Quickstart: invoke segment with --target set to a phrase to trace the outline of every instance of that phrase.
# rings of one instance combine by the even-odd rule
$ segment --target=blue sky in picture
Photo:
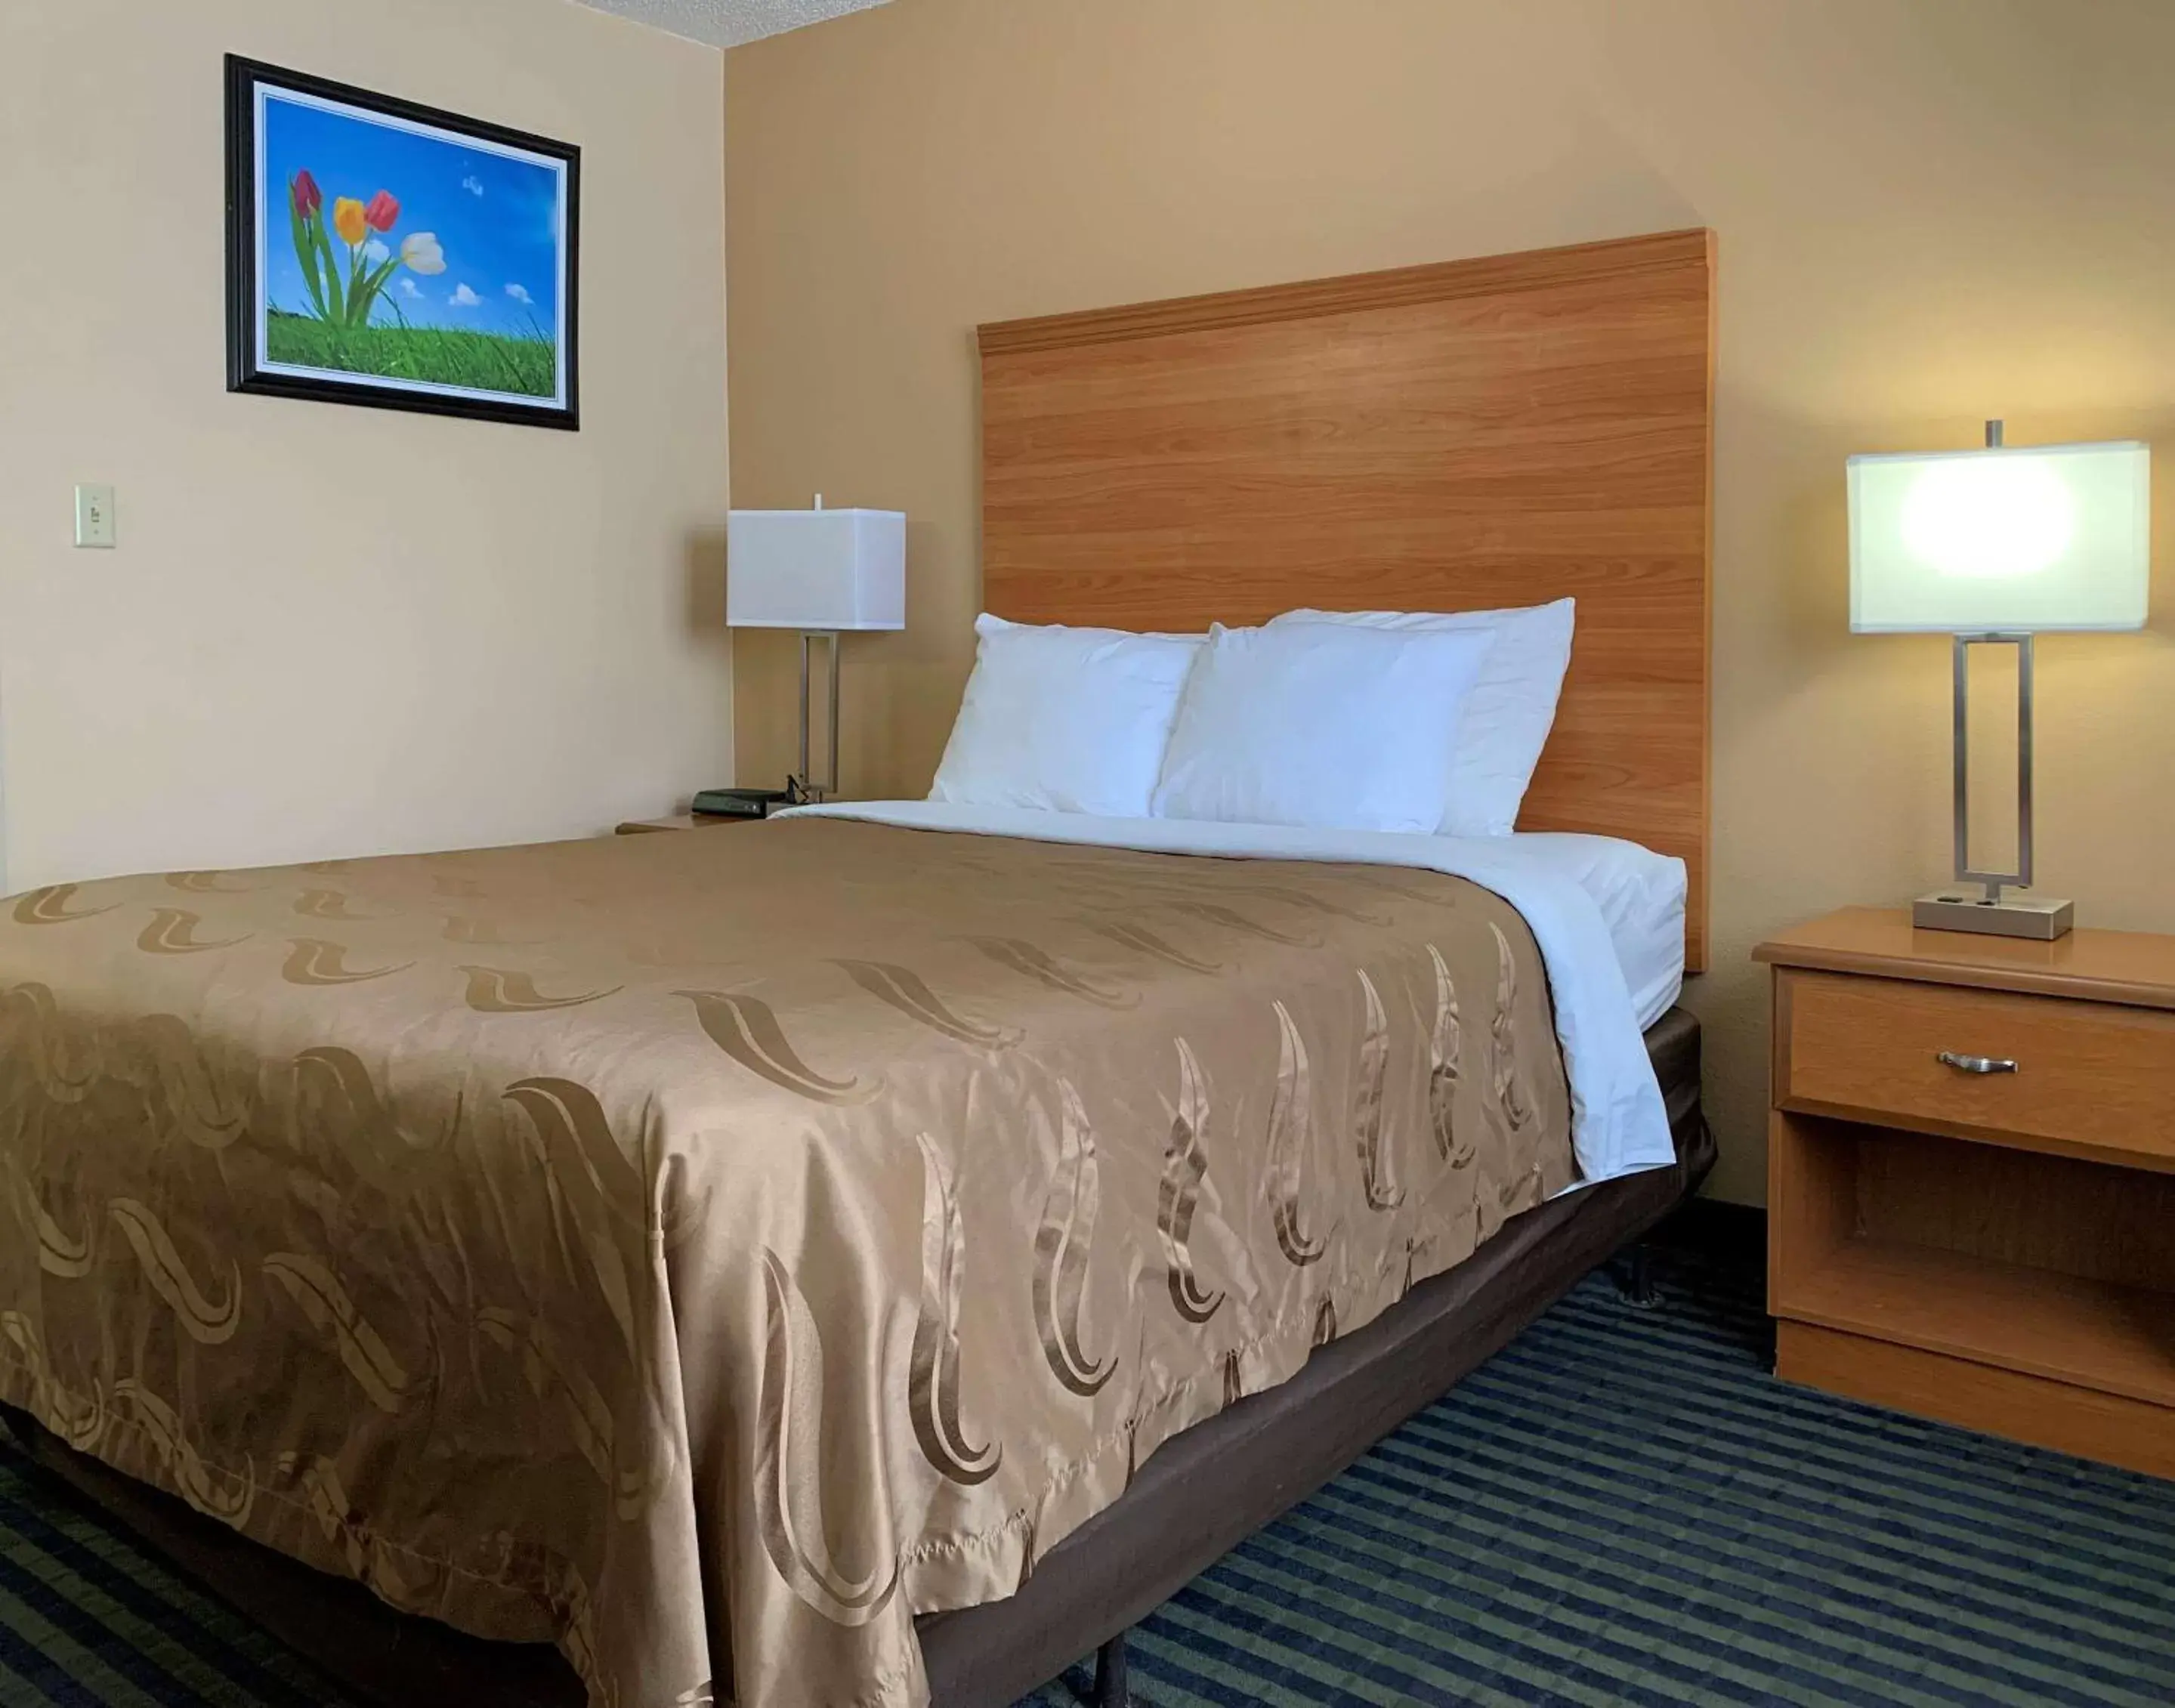
[[[399,216],[388,232],[372,237],[393,254],[412,234],[435,234],[445,260],[445,271],[428,276],[399,267],[388,283],[372,317],[372,324],[395,324],[394,306],[410,324],[466,328],[519,336],[554,335],[556,312],[558,169],[343,111],[330,111],[271,95],[264,103],[262,119],[266,279],[270,306],[305,314],[314,312],[290,238],[286,199],[296,173],[308,170],[324,198],[323,212],[343,278],[347,268],[347,250],[331,227],[335,198],[347,196],[366,203],[381,189],[399,202]]]

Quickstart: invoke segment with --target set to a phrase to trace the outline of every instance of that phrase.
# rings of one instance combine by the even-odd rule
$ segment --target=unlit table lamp
[[[1851,626],[1855,632],[1947,632],[1954,636],[1954,831],[1956,883],[1983,885],[1983,894],[1951,889],[1919,898],[1912,908],[1915,926],[2043,939],[2060,937],[2072,927],[2070,901],[2003,895],[2004,886],[2029,887],[2032,880],[2032,644],[2037,632],[2138,631],[2146,621],[2149,574],[2149,446],[2139,442],[2006,447],[1999,421],[1988,422],[1985,449],[1934,453],[1852,456],[1847,462],[1851,549]],[[1969,853],[1967,691],[1969,648],[1989,643],[2013,646],[2018,663],[2018,870],[2006,874],[1972,870]]]
[[[733,510],[728,518],[728,626],[800,631],[799,773],[792,781],[801,797],[817,801],[837,789],[838,769],[839,637],[842,632],[893,631],[903,628],[905,517],[902,512],[857,508],[825,509],[820,494],[811,510]],[[818,637],[827,644],[828,756],[826,776],[818,782],[811,771],[811,648]]]

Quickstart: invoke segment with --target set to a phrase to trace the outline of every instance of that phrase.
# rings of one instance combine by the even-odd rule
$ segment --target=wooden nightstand
[[[1776,1374],[1788,1380],[2164,1476],[2175,1476],[2175,937],[2082,930],[2051,944],[1912,929],[1903,910],[1847,909],[1786,933],[1755,951],[1773,970],[1773,1084],[1771,1125],[1769,1309],[1778,1319]]]
[[[616,827],[616,834],[622,836],[686,830],[765,821],[762,818],[724,815],[682,813],[651,820],[622,821]]]

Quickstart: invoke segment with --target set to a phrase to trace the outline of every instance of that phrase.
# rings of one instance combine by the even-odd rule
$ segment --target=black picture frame
[[[236,392],[578,431],[580,149],[575,145],[231,53],[225,58],[227,390]],[[259,199],[258,91],[285,92],[466,140],[488,149],[519,151],[558,166],[561,193],[556,215],[555,339],[550,340],[554,392],[533,402],[511,393],[435,380],[410,380],[365,371],[332,372],[266,360],[268,316],[301,324],[305,317],[269,306],[260,280]],[[365,303],[363,331],[382,333],[374,296]],[[291,192],[285,182],[272,192],[284,198]]]

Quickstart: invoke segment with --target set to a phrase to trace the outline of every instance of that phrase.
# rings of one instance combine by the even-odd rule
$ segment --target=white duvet
[[[1279,859],[1368,863],[1431,870],[1476,882],[1516,908],[1532,930],[1547,969],[1572,1104],[1574,1149],[1586,1185],[1674,1163],[1675,1153],[1660,1089],[1641,1033],[1645,1022],[1597,891],[1609,864],[1606,838],[1559,837],[1467,838],[1154,818],[1109,818],[1031,809],[970,806],[934,801],[843,802],[794,810],[796,814],[854,818],[899,827],[1169,853]],[[1677,868],[1678,976],[1681,973],[1682,865],[1639,849],[1646,862]],[[1673,1000],[1678,978],[1643,977],[1649,1006],[1662,983]]]

